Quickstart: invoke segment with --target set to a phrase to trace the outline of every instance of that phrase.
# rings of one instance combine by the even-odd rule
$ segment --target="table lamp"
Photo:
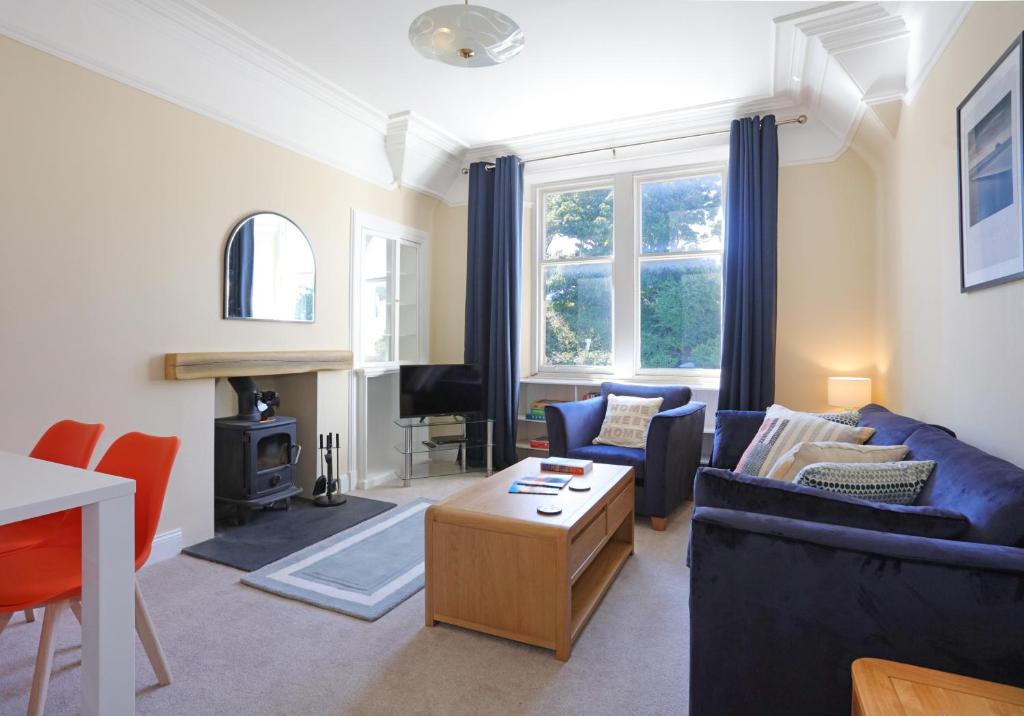
[[[864,377],[828,377],[828,402],[830,406],[848,409],[856,409],[871,402],[871,379]]]

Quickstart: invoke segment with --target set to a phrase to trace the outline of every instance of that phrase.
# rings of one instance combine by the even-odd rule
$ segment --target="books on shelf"
[[[580,400],[585,400],[590,399],[601,396],[601,391],[591,391],[586,393],[581,396]]]
[[[525,416],[527,420],[534,420],[541,421],[545,420],[544,408],[548,405],[564,402],[566,402],[561,400],[547,399],[544,399],[531,402]]]
[[[547,436],[542,436],[537,438],[529,440],[529,446],[533,448],[545,450],[550,450],[550,444]]]
[[[560,492],[558,488],[529,485],[522,485],[517,482],[510,485],[508,492],[512,494],[525,494],[556,495]]]
[[[550,457],[542,461],[541,466],[541,470],[551,472],[556,472],[575,475],[582,475],[592,471],[593,461],[587,460],[554,457]]]

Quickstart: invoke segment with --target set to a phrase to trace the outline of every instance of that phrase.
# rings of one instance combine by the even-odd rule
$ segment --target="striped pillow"
[[[806,442],[832,441],[862,444],[874,434],[874,429],[867,427],[853,427],[826,420],[813,414],[796,412],[779,405],[773,405],[766,412],[766,417],[755,437],[742,456],[736,468],[736,472],[757,476],[767,476],[779,458],[801,443]]]

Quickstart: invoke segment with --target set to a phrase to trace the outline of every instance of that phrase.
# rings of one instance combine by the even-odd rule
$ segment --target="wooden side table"
[[[852,698],[852,716],[1024,716],[1024,689],[881,659],[863,658],[855,661],[852,666],[853,693]]]

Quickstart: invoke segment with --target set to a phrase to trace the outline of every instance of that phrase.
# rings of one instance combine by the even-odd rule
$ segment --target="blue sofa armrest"
[[[549,454],[554,457],[566,457],[569,450],[592,444],[593,439],[599,435],[605,412],[605,398],[595,397],[587,400],[554,404],[545,406],[545,418],[547,427],[549,444]]]
[[[961,513],[937,507],[879,503],[768,478],[749,476],[721,469],[704,467],[699,469],[694,486],[694,507],[712,507],[766,514],[828,524],[941,539],[957,539],[962,537],[970,527],[969,519]]]
[[[690,707],[694,714],[848,714],[851,694],[850,666],[859,657],[884,658],[1024,687],[1024,549],[926,538],[808,522],[770,515],[697,506],[692,521],[692,557],[690,598],[691,650]]]
[[[690,402],[684,405],[658,413],[652,419],[648,432],[645,453],[645,477],[640,498],[643,502],[638,507],[639,513],[656,517],[666,517],[676,507],[692,495],[694,477],[700,464],[706,408],[704,403]]]

